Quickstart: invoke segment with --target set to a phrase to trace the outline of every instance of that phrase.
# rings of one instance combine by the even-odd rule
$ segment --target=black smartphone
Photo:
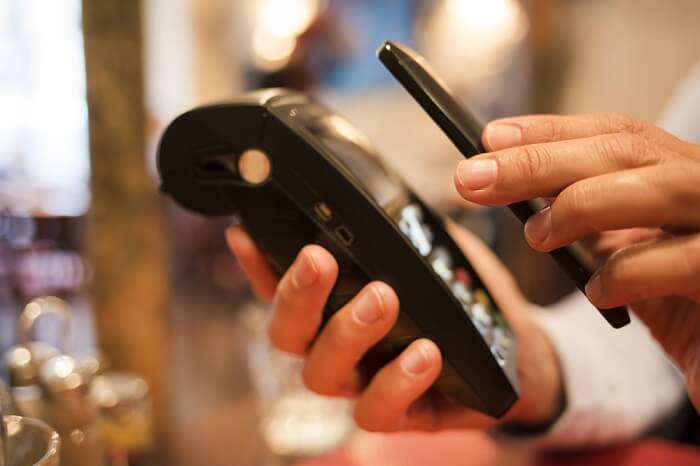
[[[386,40],[378,50],[378,58],[382,63],[428,114],[466,158],[485,152],[481,142],[482,126],[470,113],[457,102],[434,72],[430,68],[425,59],[407,46]],[[563,247],[549,253],[571,278],[579,289],[585,294],[585,287],[591,276],[591,272],[585,265],[585,260],[575,247]],[[599,309],[601,314],[613,328],[620,328],[631,322],[627,308],[618,307],[604,310]],[[538,209],[534,200],[509,204],[510,209],[524,224]]]

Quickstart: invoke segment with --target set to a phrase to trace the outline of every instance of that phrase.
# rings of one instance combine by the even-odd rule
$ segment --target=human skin
[[[605,308],[627,305],[637,314],[686,376],[690,395],[696,407],[700,407],[700,146],[683,141],[650,124],[622,114],[601,113],[568,116],[534,115],[495,120],[484,129],[483,142],[489,152],[459,163],[455,176],[455,186],[464,199],[483,205],[503,205],[538,197],[548,198],[552,201],[525,224],[524,233],[529,244],[538,251],[550,251],[581,239],[599,253],[600,266],[586,286],[587,297],[598,307]]]
[[[475,267],[509,322],[519,342],[518,371],[520,398],[503,418],[499,421],[449,401],[433,391],[427,392],[441,370],[441,355],[435,343],[424,338],[414,341],[395,359],[389,362],[375,374],[367,384],[362,384],[356,366],[361,357],[391,329],[400,311],[400,300],[389,286],[381,282],[371,282],[332,317],[317,336],[324,305],[337,276],[337,264],[331,254],[320,246],[310,245],[303,248],[293,264],[281,278],[276,275],[263,255],[242,227],[232,227],[227,232],[228,244],[251,283],[253,289],[260,298],[271,301],[272,312],[269,325],[270,340],[278,349],[304,357],[303,379],[307,387],[320,394],[355,398],[355,418],[359,426],[369,431],[434,430],[453,428],[487,428],[502,422],[516,422],[522,424],[543,424],[555,417],[561,407],[563,389],[557,357],[549,340],[529,316],[530,305],[519,291],[511,275],[487,247],[471,234],[455,225],[449,225],[450,233]]]

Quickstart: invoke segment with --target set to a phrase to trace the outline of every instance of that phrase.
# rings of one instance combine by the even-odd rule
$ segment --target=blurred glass
[[[352,416],[352,402],[346,399],[325,397],[313,393],[305,388],[301,379],[302,359],[273,349],[268,340],[266,328],[269,313],[258,304],[249,304],[241,315],[242,322],[248,338],[247,355],[249,370],[260,408],[261,416],[260,425],[262,436],[268,447],[273,453],[282,457],[303,458],[317,456],[339,446],[355,428]]]
[[[47,425],[35,419],[16,416],[4,416],[4,423],[7,435],[7,466],[59,466],[60,436]]]
[[[106,457],[106,466],[144,466],[154,464],[153,452],[154,439],[152,403],[148,393],[149,388],[146,382],[136,374],[121,372],[109,372],[98,376],[93,382],[91,389],[91,396],[100,409],[100,418],[98,422],[98,427],[104,446]]]

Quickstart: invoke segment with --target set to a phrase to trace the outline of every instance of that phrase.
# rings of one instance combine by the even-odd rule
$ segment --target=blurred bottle
[[[59,466],[60,439],[58,435],[51,427],[36,419],[11,415],[3,415],[0,411],[0,465],[5,466]]]
[[[18,323],[19,344],[8,350],[4,358],[11,376],[11,394],[14,400],[14,407],[20,415],[43,420],[56,430],[62,439],[61,462],[64,466],[101,466],[103,458],[101,443],[97,430],[97,407],[89,394],[89,387],[100,366],[97,358],[86,355],[67,355],[71,331],[71,317],[70,308],[64,300],[51,296],[36,298],[27,304],[20,315]],[[38,322],[45,322],[49,316],[53,325],[59,328],[62,344],[58,348],[41,341],[32,340],[35,336],[33,331]],[[60,325],[55,324],[56,318]]]
[[[43,419],[57,431],[62,441],[61,464],[65,466],[102,466],[104,457],[102,443],[98,428],[98,409],[90,395],[90,386],[94,375],[90,369],[80,365],[77,359],[67,355],[59,355],[48,360],[40,367],[39,376],[43,399]]]
[[[92,384],[91,397],[97,405],[100,411],[98,426],[105,450],[106,466],[145,466],[152,465],[154,461],[153,454],[154,439],[151,401],[148,395],[148,385],[142,378],[134,374],[122,372],[108,372],[97,377]]]

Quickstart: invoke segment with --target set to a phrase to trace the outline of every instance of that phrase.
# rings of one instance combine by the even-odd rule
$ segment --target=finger
[[[226,231],[226,238],[229,248],[236,258],[244,273],[247,277],[255,294],[260,298],[268,301],[272,299],[279,280],[278,274],[274,271],[265,257],[255,244],[243,227],[237,226],[231,226]]]
[[[533,248],[542,251],[550,251],[596,232],[639,227],[700,226],[700,193],[696,185],[699,174],[693,174],[683,167],[677,166],[648,167],[609,174],[584,180],[573,184],[560,193],[553,203],[530,218],[525,226],[526,239]]]
[[[322,319],[322,312],[332,288],[337,278],[338,266],[332,255],[320,246],[312,245],[303,248],[292,265],[282,278],[275,294],[272,306],[272,316],[268,329],[268,334],[273,345],[282,351],[301,355],[305,353],[318,330]]]
[[[592,237],[587,241],[587,245],[599,255],[606,258],[617,250],[627,246],[660,238],[666,236],[664,232],[658,228],[630,228],[630,229],[602,231],[599,235]]]
[[[359,426],[368,431],[393,431],[401,428],[405,422],[407,412],[411,406],[434,382],[441,370],[441,357],[437,346],[428,339],[420,339],[410,344],[399,357],[380,370],[372,380],[367,388],[358,399],[355,409],[355,418]]]
[[[314,392],[328,396],[349,395],[359,389],[359,381],[355,367],[365,353],[388,333],[394,324],[398,315],[399,305],[398,297],[388,285],[380,282],[373,282],[362,289],[360,293],[330,319],[310,349],[304,366],[303,377],[305,385]]]
[[[680,296],[694,298],[700,293],[700,234],[689,236],[679,237],[648,242],[631,246],[618,251],[609,258],[604,265],[591,279],[586,288],[587,295],[596,306],[605,308],[634,303],[660,297]]]
[[[497,422],[494,418],[473,410],[467,409],[462,406],[442,398],[436,403],[428,397],[423,396],[410,407],[401,424],[401,430],[439,431],[450,429],[482,429],[493,428]]]
[[[566,187],[577,181],[611,172],[656,164],[669,156],[665,150],[638,135],[624,134],[613,134],[573,140],[523,146],[486,154],[459,163],[455,177],[455,185],[460,193],[466,200],[486,205],[501,205],[546,196],[555,196]]]
[[[590,113],[584,114],[562,116],[552,115],[534,115],[506,118],[493,121],[487,125],[482,136],[484,144],[490,151],[494,151],[517,146],[585,138],[597,135],[621,133],[640,136],[670,149],[680,143],[678,139],[658,128],[643,121],[621,113]]]

